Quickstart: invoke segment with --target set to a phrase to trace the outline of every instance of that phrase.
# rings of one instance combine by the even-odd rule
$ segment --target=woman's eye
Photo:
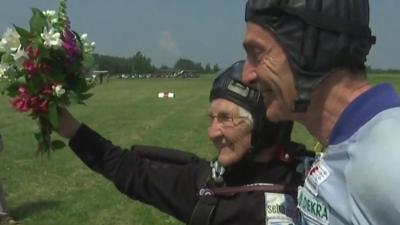
[[[219,118],[221,121],[225,121],[229,120],[229,117],[226,115],[220,115]]]

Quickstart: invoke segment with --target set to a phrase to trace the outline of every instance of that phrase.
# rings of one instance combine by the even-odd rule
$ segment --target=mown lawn
[[[5,143],[5,149],[0,156],[0,178],[7,193],[7,198],[12,214],[25,225],[139,225],[180,224],[179,222],[153,208],[131,200],[121,194],[105,179],[86,168],[68,148],[51,153],[50,157],[37,158],[34,138],[32,134],[37,127],[29,117],[15,112],[9,106],[9,99],[0,96],[0,131]],[[69,109],[78,118],[118,145],[128,148],[133,144],[148,144],[187,150],[209,159],[214,155],[214,150],[206,135],[207,120],[206,116],[208,101],[208,93],[211,82],[211,76],[205,76],[199,79],[184,79],[112,80],[108,83],[96,86],[92,91],[95,95],[88,101],[86,106],[76,105]],[[294,139],[303,142],[311,148],[315,143],[302,126],[297,125],[293,134]],[[378,75],[370,77],[373,83],[390,80],[400,92],[400,79],[395,75]],[[156,94],[161,91],[175,91],[176,99],[158,99]]]

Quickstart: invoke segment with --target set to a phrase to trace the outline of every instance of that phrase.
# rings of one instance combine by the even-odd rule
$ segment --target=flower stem
[[[52,132],[51,125],[47,118],[43,116],[39,116],[39,121],[38,119],[39,124],[40,134],[41,137],[40,137],[38,145],[38,149],[37,154],[41,156],[46,153],[49,154],[50,154],[51,146],[51,134]]]

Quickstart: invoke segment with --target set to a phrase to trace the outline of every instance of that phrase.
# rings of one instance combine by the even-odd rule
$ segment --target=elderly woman
[[[244,62],[238,62],[219,74],[214,81],[210,96],[208,137],[215,145],[217,153],[216,161],[210,162],[187,152],[157,147],[135,145],[129,150],[121,149],[85,125],[80,123],[65,110],[60,110],[60,122],[57,130],[60,135],[70,139],[69,145],[78,157],[93,170],[100,173],[113,182],[120,191],[133,199],[149,204],[187,224],[198,225],[213,224],[245,225],[264,224],[298,224],[298,214],[295,203],[295,188],[301,181],[301,174],[296,172],[296,162],[284,148],[284,144],[292,143],[295,147],[301,146],[290,142],[291,123],[274,124],[266,121],[264,105],[260,93],[254,89],[243,85],[240,80]]]

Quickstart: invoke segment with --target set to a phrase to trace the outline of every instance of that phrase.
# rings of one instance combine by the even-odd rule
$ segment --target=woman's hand
[[[81,123],[73,117],[67,109],[59,107],[58,110],[58,125],[55,129],[56,132],[61,136],[68,139],[72,138],[80,127]]]

